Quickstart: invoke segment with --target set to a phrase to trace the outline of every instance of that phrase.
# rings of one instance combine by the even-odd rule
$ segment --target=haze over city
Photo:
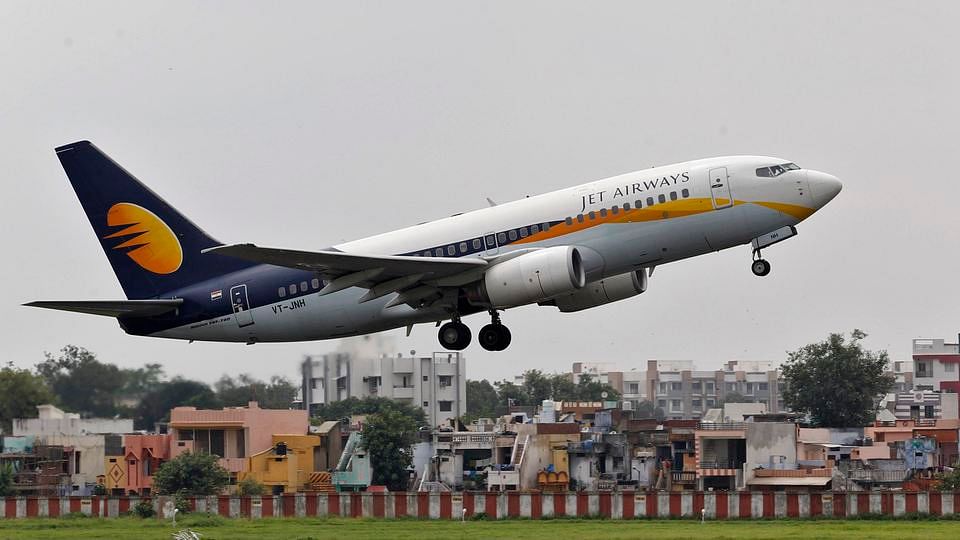
[[[4,197],[0,198],[6,264],[0,266],[0,320],[5,327],[6,361],[28,368],[68,343],[86,347],[102,360],[128,368],[159,361],[168,372],[211,382],[223,373],[295,376],[302,355],[333,351],[337,341],[248,345],[171,341],[128,336],[110,319],[20,307],[33,299],[120,299],[124,297],[52,149],[57,145],[88,138],[220,241],[311,250],[445,216],[515,199],[643,168],[709,156],[747,154],[778,156],[840,177],[845,189],[830,205],[798,227],[799,236],[764,252],[773,272],[762,279],[751,274],[747,246],[656,268],[647,292],[635,298],[575,314],[531,306],[506,311],[514,342],[503,354],[467,348],[468,378],[502,380],[528,369],[567,371],[573,361],[615,362],[623,369],[643,369],[647,359],[692,359],[704,370],[730,359],[782,361],[786,352],[834,332],[862,328],[870,334],[865,345],[906,359],[912,337],[954,337],[958,330],[952,290],[958,268],[957,184],[947,170],[960,127],[954,3],[849,2],[815,10],[810,4],[722,2],[656,6],[610,3],[600,5],[408,3],[382,6],[307,4],[278,9],[255,5],[85,5],[39,2],[0,5],[0,112]],[[440,351],[433,324],[390,332],[399,353]],[[464,319],[479,326],[483,314]]]

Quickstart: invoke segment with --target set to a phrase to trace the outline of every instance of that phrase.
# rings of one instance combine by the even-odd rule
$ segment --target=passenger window
[[[595,220],[596,219],[596,215],[594,211],[591,211],[588,213],[590,221],[591,220]]]
[[[685,188],[683,188],[681,193],[683,198],[688,198],[689,196],[689,190]]]
[[[647,206],[651,206],[654,205],[654,201],[653,197],[648,197],[646,201]]]
[[[631,208],[630,204],[629,202],[625,202],[623,205],[623,209],[625,212],[630,210]]]
[[[461,242],[459,245],[459,249],[461,254],[465,254],[468,250],[468,246],[466,242]]]
[[[481,239],[478,238],[473,240],[473,247],[476,251],[482,249],[482,243]]]
[[[660,194],[658,197],[658,201],[661,203],[665,203],[666,199],[665,195],[664,194]]]
[[[496,244],[494,235],[490,235],[486,236],[486,242],[487,248],[491,248],[495,247]]]
[[[577,218],[578,223],[583,223],[584,221],[584,216],[583,214],[579,214],[578,213]]]
[[[297,290],[296,284],[290,284],[288,288],[289,292],[291,295],[296,294]]]
[[[671,192],[670,193],[670,200],[672,201],[676,201],[678,198],[677,192],[673,191]]]
[[[530,227],[530,234],[533,235],[539,233],[539,225],[535,224]]]
[[[550,223],[543,223],[542,226],[542,231],[546,232],[549,231],[551,226]]]
[[[284,287],[280,287],[278,290],[278,296],[282,298],[286,296],[286,290]]]
[[[311,282],[312,287],[313,289],[317,289],[320,288],[320,280],[317,278],[313,278]]]
[[[525,227],[523,227],[519,229],[519,234],[520,238],[524,238],[528,236],[527,228]]]
[[[428,250],[429,251],[424,251],[423,254],[424,257],[430,257],[431,255],[430,251]]]
[[[443,252],[443,248],[436,248],[434,251],[435,256],[438,257],[442,257],[444,253]]]
[[[602,208],[599,212],[601,218],[606,217],[607,217],[607,213],[608,213],[606,208]]]
[[[306,281],[302,281],[300,284],[300,291],[303,292],[307,292],[308,288],[308,285]]]
[[[613,215],[617,215],[619,213],[619,209],[617,205],[614,205],[611,209],[611,211]]]
[[[639,209],[642,208],[642,200],[639,199],[635,201],[635,208]],[[652,199],[648,198],[647,205],[652,205]]]
[[[451,245],[447,246],[447,254],[450,256],[454,256],[456,253],[456,248],[454,245]]]
[[[499,245],[505,245],[507,241],[507,238],[505,232],[501,232],[497,234],[497,238]]]
[[[510,230],[508,233],[509,241],[513,241],[517,240],[517,231],[515,230]]]
[[[570,226],[571,225],[573,224],[573,218],[571,217],[567,217],[565,220],[566,225]]]

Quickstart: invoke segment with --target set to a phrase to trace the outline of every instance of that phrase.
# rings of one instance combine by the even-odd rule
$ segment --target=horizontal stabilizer
[[[183,299],[164,299],[160,300],[130,300],[102,301],[98,300],[88,301],[36,301],[23,304],[27,306],[114,317],[146,317],[159,315],[175,310],[183,303]]]

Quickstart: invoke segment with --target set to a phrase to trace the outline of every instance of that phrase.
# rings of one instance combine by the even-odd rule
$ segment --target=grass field
[[[442,521],[330,519],[295,519],[229,520],[217,517],[183,516],[174,530],[169,523],[134,518],[102,519],[87,518],[55,519],[0,520],[0,539],[68,539],[101,538],[146,540],[151,539],[170,539],[174,531],[187,528],[201,534],[202,540],[225,539],[329,539],[349,540],[371,538],[380,540],[403,539],[479,539],[494,538],[559,540],[573,537],[615,539],[638,538],[812,538],[960,538],[960,520],[878,520],[734,521],[701,523],[693,521],[661,520],[611,521],[607,520],[481,521],[456,522]]]

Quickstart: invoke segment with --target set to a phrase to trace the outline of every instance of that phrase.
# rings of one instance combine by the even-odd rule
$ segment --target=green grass
[[[181,517],[176,530],[169,523],[152,519],[142,520],[137,518],[97,519],[89,518],[0,520],[0,538],[74,539],[99,538],[148,540],[153,539],[170,539],[173,531],[188,528],[202,534],[202,540],[229,539],[324,539],[350,540],[371,538],[379,540],[404,539],[483,539],[492,538],[560,540],[573,537],[615,539],[638,538],[777,538],[920,538],[957,538],[960,534],[960,521],[923,519],[917,520],[793,520],[700,522],[677,520],[645,520],[627,521],[564,519],[536,521],[529,520],[452,522],[444,521],[333,519],[293,519],[233,520],[198,515]]]

